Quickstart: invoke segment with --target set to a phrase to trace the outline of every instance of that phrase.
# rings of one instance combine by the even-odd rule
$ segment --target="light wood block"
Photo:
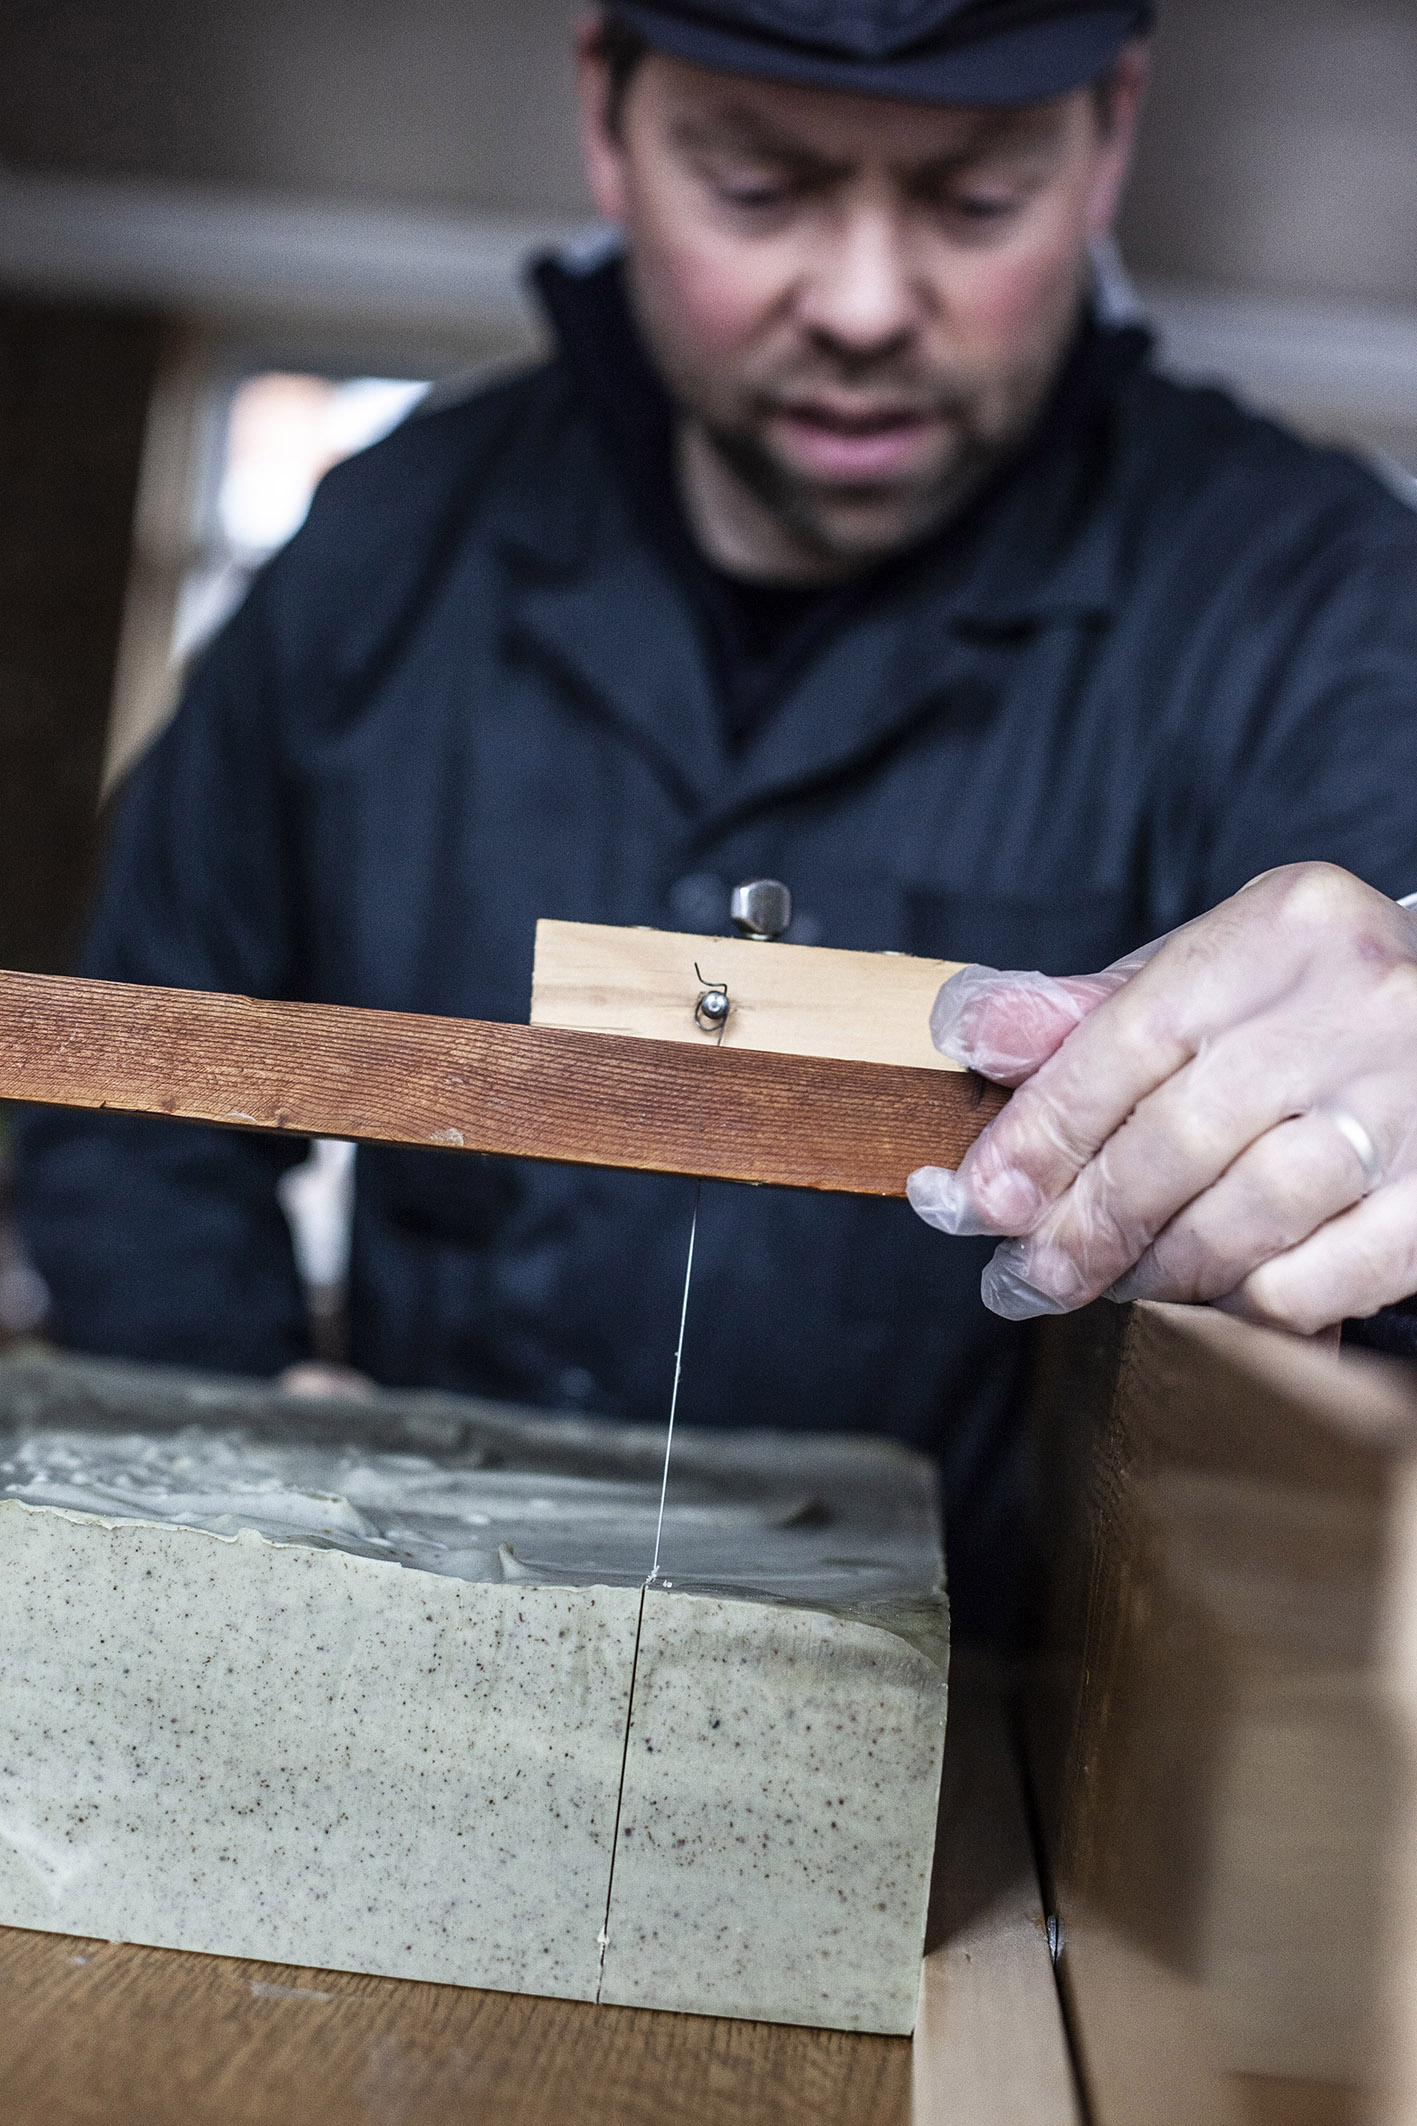
[[[869,953],[542,919],[537,925],[531,1024],[741,1050],[948,1071],[962,1068],[940,1055],[930,1039],[929,1020],[938,992],[962,964],[889,953]],[[695,1023],[695,1009],[706,985],[723,985],[732,1008],[719,1036]]]
[[[914,2047],[912,2126],[1082,2126],[1076,2088],[1047,1938],[1046,1919],[1011,1728],[1011,1705],[997,1673],[976,1657],[956,1653],[951,1677],[951,1716],[942,1793],[936,1874]]]

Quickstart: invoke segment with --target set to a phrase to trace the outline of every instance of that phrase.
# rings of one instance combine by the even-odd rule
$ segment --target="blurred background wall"
[[[585,212],[572,126],[567,39],[577,0],[221,0],[54,0],[8,3],[0,87],[0,160],[11,169],[154,178],[302,198],[556,216]],[[1163,0],[1152,120],[1125,229],[1130,257],[1143,274],[1266,292],[1417,303],[1417,9],[1412,0]]]
[[[423,386],[523,358],[537,341],[517,280],[525,251],[586,223],[571,112],[568,43],[574,0],[66,0],[5,0],[0,17],[0,453],[6,500],[0,551],[0,963],[57,968],[70,955],[96,851],[99,794],[166,713],[183,657],[239,595],[253,565],[296,524],[319,469],[396,419]],[[1152,111],[1123,231],[1123,252],[1177,370],[1228,379],[1255,400],[1378,456],[1397,485],[1417,470],[1417,0],[1163,0]]]
[[[0,155],[12,166],[179,179],[321,198],[574,214],[585,211],[569,109],[568,33],[580,10],[573,0],[221,0],[51,0],[45,5],[11,6],[11,51],[0,90]]]
[[[1139,271],[1150,276],[1286,295],[1417,304],[1417,10],[1412,0],[1163,0],[1152,111],[1125,226],[1125,247]]]
[[[0,91],[0,159],[10,170],[139,177],[309,199],[552,216],[583,214],[566,51],[575,0],[196,0],[6,0]],[[1163,0],[1152,120],[1125,228],[1130,255],[1144,274],[1275,293],[1417,302],[1417,9],[1412,0]]]

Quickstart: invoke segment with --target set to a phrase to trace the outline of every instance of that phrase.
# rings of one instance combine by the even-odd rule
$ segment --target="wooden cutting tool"
[[[956,1166],[1008,1095],[934,1057],[925,1028],[930,1002],[953,965],[894,956],[543,922],[529,1027],[18,973],[0,973],[0,1099],[160,1116],[246,1129],[433,1148],[881,1197],[903,1197],[908,1174],[922,1165]],[[707,998],[727,1000],[721,1024],[703,1011]]]

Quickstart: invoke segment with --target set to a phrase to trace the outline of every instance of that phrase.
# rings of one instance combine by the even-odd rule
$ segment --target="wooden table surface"
[[[986,1680],[967,1671],[953,1679],[940,1838],[919,2029],[911,2041],[623,2009],[332,1973],[0,1929],[0,2119],[17,2126],[473,2126],[876,2126],[1077,2126],[1073,2087],[1015,1764],[998,1696]]]

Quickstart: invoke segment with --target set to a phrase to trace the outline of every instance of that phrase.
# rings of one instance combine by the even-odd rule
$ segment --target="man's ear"
[[[1131,168],[1150,71],[1150,51],[1147,43],[1138,39],[1127,45],[1118,59],[1110,82],[1105,113],[1099,121],[1104,127],[1094,183],[1088,234],[1095,240],[1111,234]]]
[[[610,78],[602,47],[600,22],[592,17],[576,26],[575,43],[578,106],[584,165],[589,189],[599,217],[614,223],[623,223],[625,211],[625,177],[623,147],[610,126]]]

